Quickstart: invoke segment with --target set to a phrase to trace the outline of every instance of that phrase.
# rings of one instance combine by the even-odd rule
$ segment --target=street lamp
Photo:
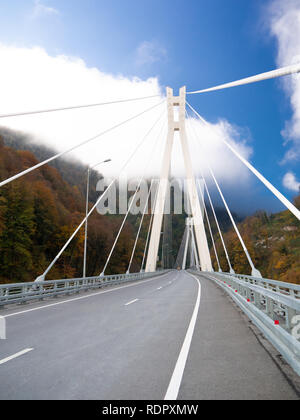
[[[90,178],[90,174],[91,170],[98,166],[102,164],[107,163],[112,161],[111,159],[107,159],[105,160],[100,162],[92,166],[88,166],[87,177],[86,200],[86,213],[85,232],[84,251],[83,271],[83,278],[86,278],[86,267],[87,251],[88,221],[89,201],[89,192]]]

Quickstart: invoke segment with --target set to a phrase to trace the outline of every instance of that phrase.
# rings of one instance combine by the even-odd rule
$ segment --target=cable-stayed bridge
[[[184,86],[177,97],[169,87],[165,98],[128,119],[1,182],[2,187],[87,144],[158,109],[162,112],[120,168],[121,174],[134,159],[153,131],[157,129],[157,140],[151,153],[155,155],[158,142],[164,144],[160,177],[155,196],[140,272],[132,274],[132,264],[150,202],[153,180],[147,195],[126,273],[106,274],[121,234],[145,178],[146,168],[129,203],[127,210],[101,273],[95,277],[86,277],[88,220],[99,204],[105,201],[116,180],[112,181],[91,209],[87,198],[86,215],[51,263],[37,279],[33,282],[0,285],[0,399],[7,399],[200,399],[299,399],[300,353],[300,286],[263,278],[253,261],[210,162],[205,160],[206,168],[193,168],[190,147],[192,142],[203,156],[207,156],[205,145],[190,117],[196,118],[211,130],[211,126],[187,100],[187,96],[233,87],[300,72],[300,64],[200,91],[187,92]],[[158,261],[175,133],[179,136],[185,168],[189,214],[174,269],[158,269]],[[215,209],[206,172],[215,185],[251,268],[251,276],[235,273]],[[78,233],[85,227],[85,244],[83,277],[74,279],[47,280],[47,276]],[[269,189],[299,221],[300,211],[288,200],[249,162],[225,139],[220,139],[222,143]],[[110,102],[0,115],[1,119],[83,108],[109,106],[115,103],[138,101],[142,104],[151,96]],[[227,273],[222,270],[215,243],[216,235],[220,238],[229,269]],[[208,215],[208,205],[212,213],[217,230],[214,234]],[[210,240],[218,268],[214,271],[209,245]],[[200,183],[195,176],[195,169],[201,173]]]

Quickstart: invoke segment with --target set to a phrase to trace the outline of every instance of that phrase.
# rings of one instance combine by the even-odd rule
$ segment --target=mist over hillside
[[[13,130],[0,126],[0,135],[5,145],[17,150],[26,150],[32,152],[39,161],[43,161],[51,157],[57,153],[56,150],[49,148],[42,144],[39,144],[38,140],[29,134]],[[74,159],[68,158],[59,158],[49,163],[49,165],[57,169],[64,180],[72,186],[77,186],[80,192],[84,195],[86,194],[87,166]],[[97,171],[92,170],[90,174],[90,201],[95,202],[99,194],[96,191],[96,185],[98,181],[104,177]]]

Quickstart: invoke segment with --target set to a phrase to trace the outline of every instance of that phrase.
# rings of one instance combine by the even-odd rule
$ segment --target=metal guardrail
[[[295,319],[298,325],[300,318],[296,318],[300,313],[300,285],[280,282],[273,280],[257,278],[243,275],[222,273],[210,273],[193,271],[193,274],[205,274],[205,276],[215,282],[227,292],[244,312],[281,354],[300,377],[300,342],[294,333],[295,329],[300,330],[299,326],[294,323]]]
[[[66,295],[83,291],[117,285],[124,283],[137,281],[159,276],[168,272],[167,270],[150,273],[143,273],[123,274],[100,277],[93,277],[73,279],[68,279],[51,281],[39,282],[8,284],[0,284],[0,307],[10,304],[23,304],[29,301],[40,300],[51,297],[57,297],[61,295]]]
[[[297,299],[300,299],[300,285],[272,280],[270,279],[258,278],[246,275],[236,274],[227,274],[249,283],[258,285],[262,287],[270,289],[276,292],[294,297]],[[226,274],[228,273],[223,273]]]

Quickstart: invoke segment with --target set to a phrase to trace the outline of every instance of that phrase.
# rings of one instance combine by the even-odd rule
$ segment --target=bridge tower
[[[186,173],[187,185],[187,194],[189,199],[191,214],[193,218],[197,248],[199,255],[199,259],[202,271],[213,271],[209,249],[203,219],[203,215],[198,196],[196,182],[192,166],[192,162],[187,140],[185,123],[186,115],[186,87],[181,87],[179,96],[174,96],[172,88],[167,88],[168,124],[168,134],[163,159],[157,195],[150,241],[146,266],[146,272],[152,272],[156,271],[159,246],[167,191],[170,172],[171,160],[175,132],[179,133],[182,149]]]
[[[187,256],[188,248],[190,248],[190,265],[191,269],[196,263],[197,270],[198,269],[199,271],[200,267],[196,245],[194,234],[194,222],[193,218],[187,218],[186,221],[186,237],[184,251],[182,266],[183,271],[184,270],[186,269],[187,261]]]

